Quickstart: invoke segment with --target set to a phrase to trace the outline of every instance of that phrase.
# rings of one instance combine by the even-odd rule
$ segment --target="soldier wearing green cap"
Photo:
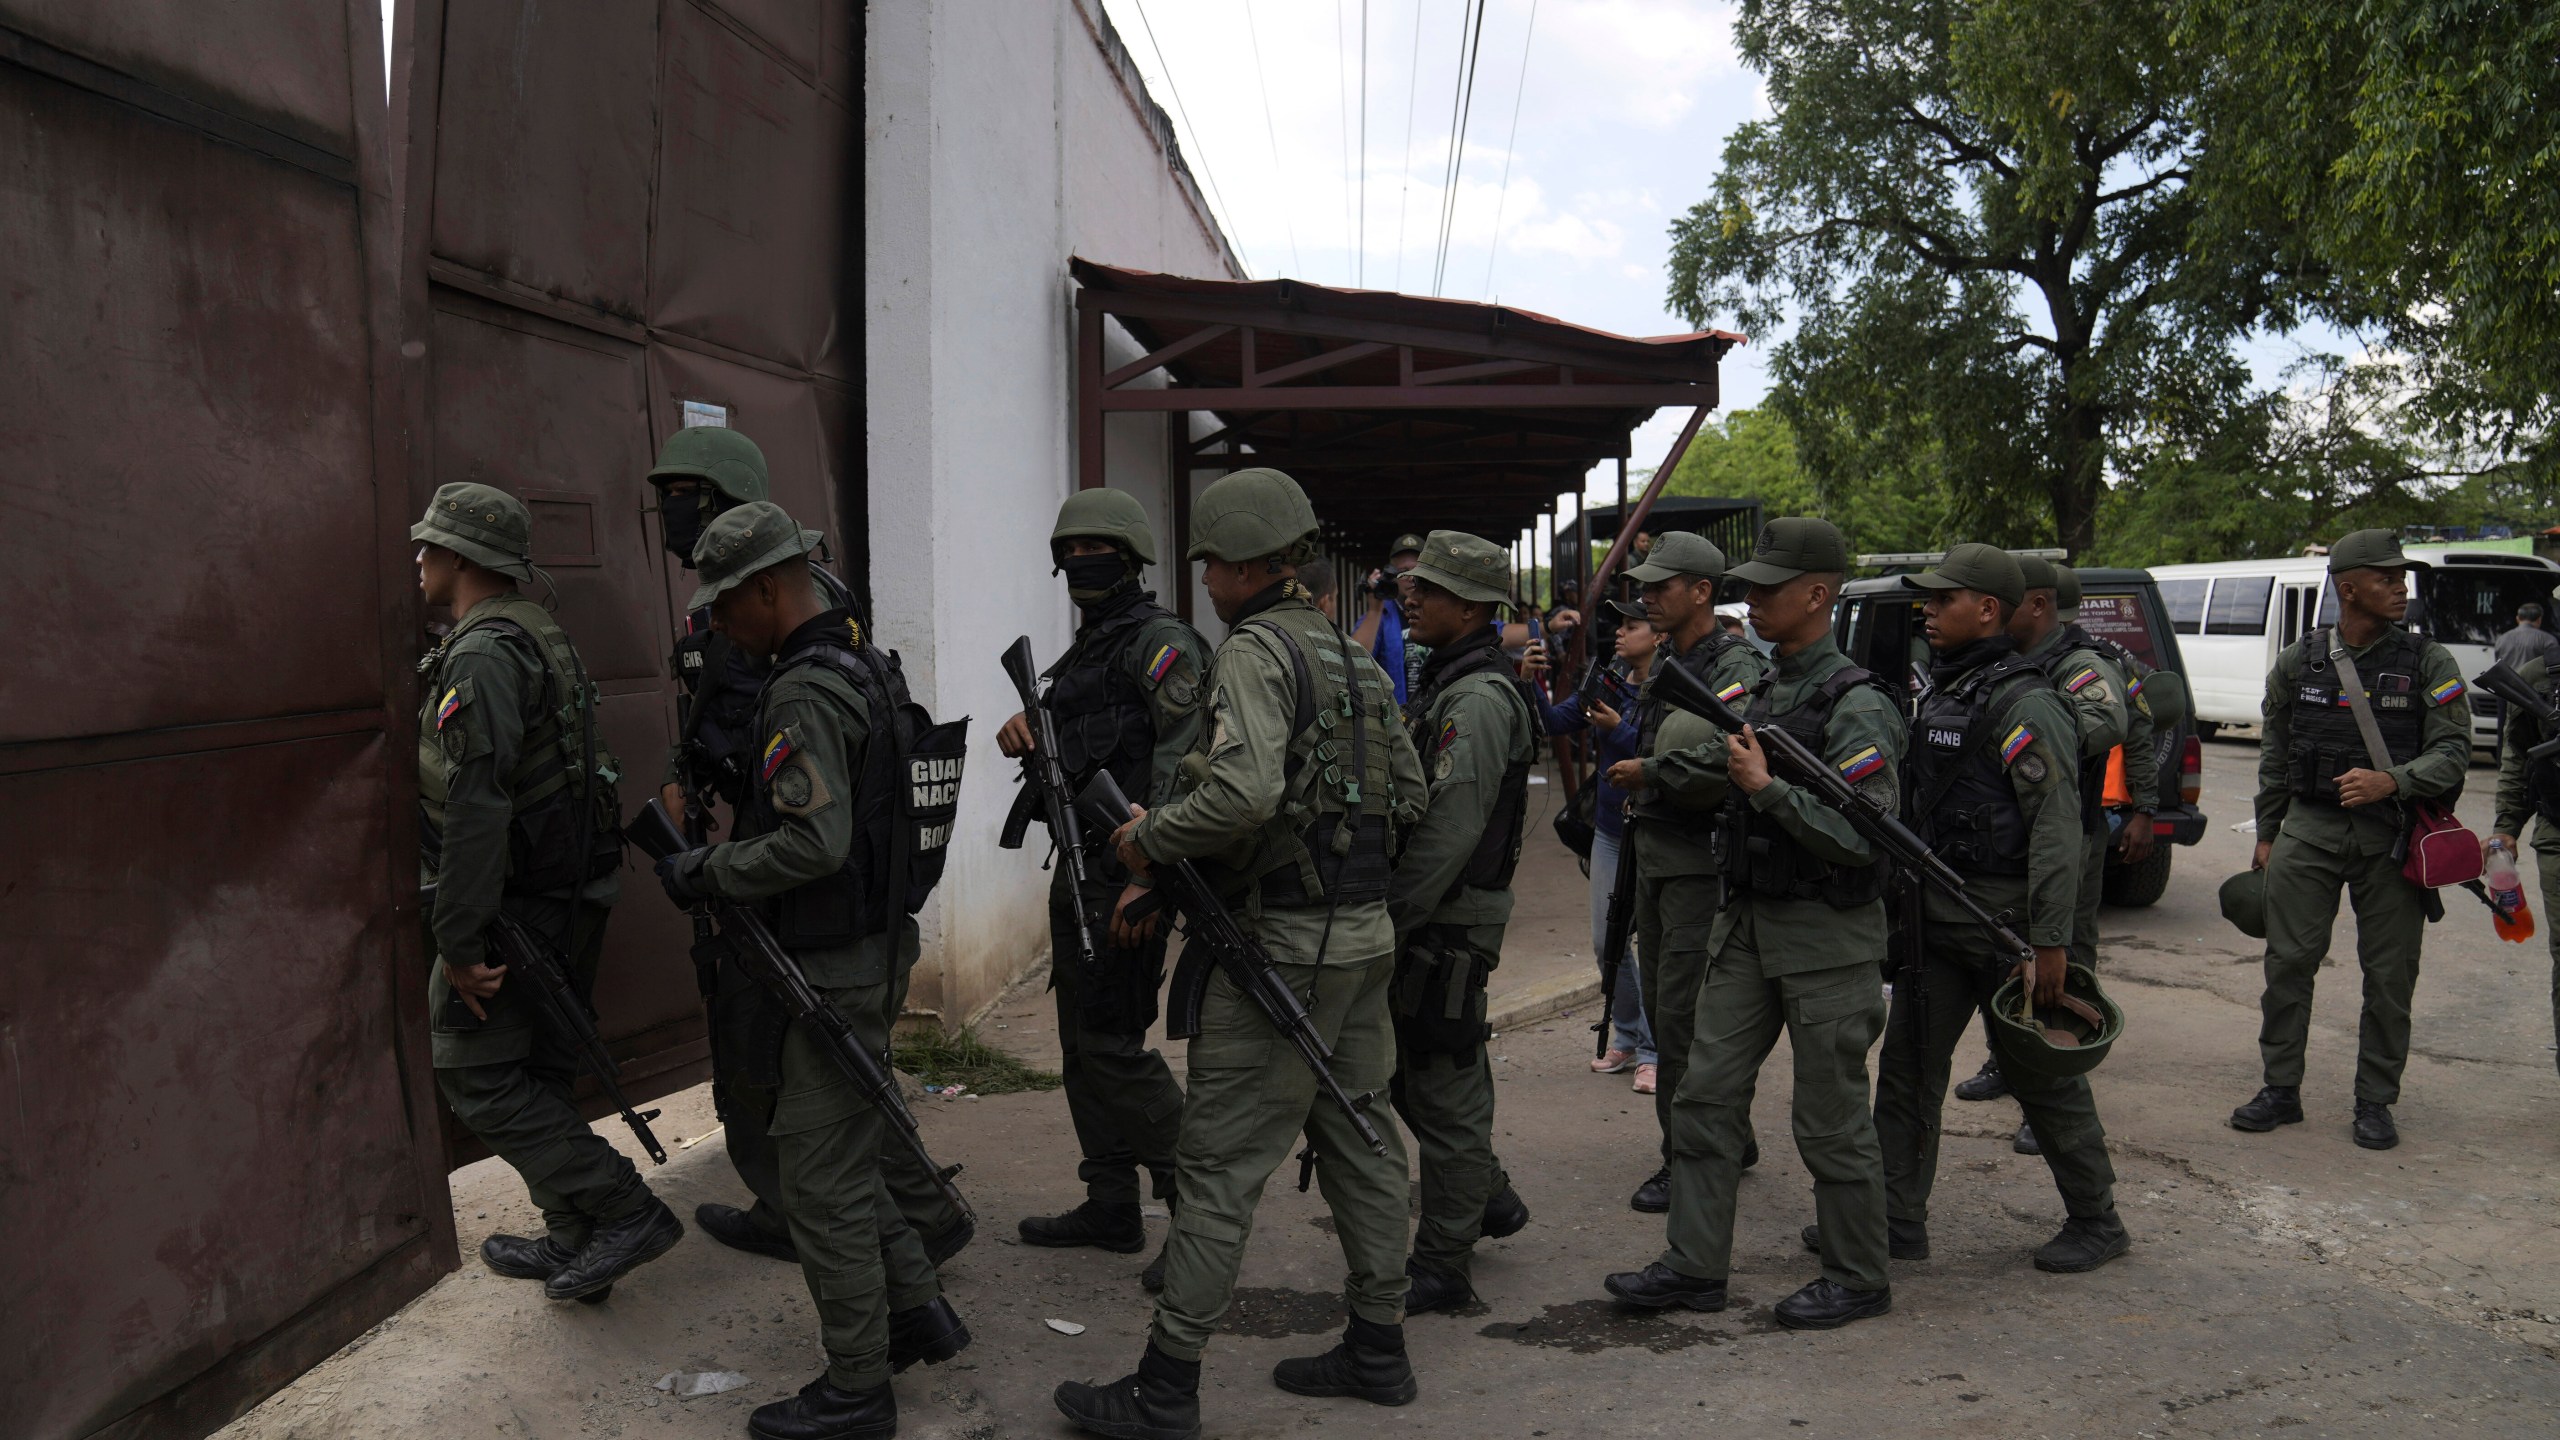
[[[1122,862],[1142,879],[1155,861],[1190,860],[1235,895],[1230,905],[1271,956],[1333,1052],[1333,1073],[1350,1094],[1383,1096],[1396,1063],[1389,994],[1396,934],[1387,903],[1395,834],[1418,819],[1424,798],[1421,767],[1395,708],[1387,675],[1307,601],[1295,573],[1315,555],[1316,515],[1294,479],[1259,467],[1221,477],[1197,498],[1189,554],[1228,633],[1212,665],[1206,729],[1180,766],[1173,800],[1140,813],[1111,838]],[[1061,1383],[1054,1402],[1073,1423],[1103,1436],[1196,1436],[1201,1353],[1229,1304],[1262,1189],[1303,1130],[1320,1158],[1316,1171],[1347,1263],[1350,1322],[1342,1343],[1322,1356],[1280,1362],[1273,1383],[1294,1393],[1404,1404],[1418,1392],[1403,1341],[1408,1190],[1406,1160],[1394,1126],[1380,1126],[1388,1153],[1375,1156],[1257,1009],[1222,974],[1211,980],[1187,1061],[1188,1085],[1177,1154],[1179,1197],[1148,1345],[1135,1373],[1109,1384]],[[1127,932],[1136,889],[1124,892],[1112,924]]]
[[[693,556],[700,580],[689,606],[709,606],[718,629],[750,656],[770,664],[752,732],[760,737],[732,839],[661,859],[658,878],[680,907],[708,898],[762,902],[777,940],[792,953],[812,986],[883,1059],[907,976],[918,955],[918,928],[901,903],[908,877],[889,873],[900,774],[888,734],[894,697],[887,662],[851,636],[849,611],[829,604],[809,561],[822,538],[767,501],[731,506],[706,526]],[[778,1166],[780,1206],[818,1316],[828,1369],[795,1396],[755,1411],[751,1432],[778,1440],[884,1434],[895,1428],[891,1371],[950,1358],[969,1343],[968,1332],[941,1294],[932,1261],[880,1179],[885,1120],[826,1054],[808,1025],[790,1024],[762,987],[723,981],[719,1023],[733,1056],[729,1125],[750,1124],[769,1136]]]
[[[736,812],[748,790],[748,772],[762,738],[755,733],[757,697],[769,667],[716,630],[707,605],[689,607],[668,666],[682,688],[675,742],[671,745],[661,785],[661,801],[698,845],[717,828],[717,807]],[[682,427],[667,439],[646,479],[657,493],[663,544],[688,571],[704,525],[736,506],[769,499],[766,458],[751,437],[722,425]],[[786,1261],[796,1260],[780,1208],[778,1160],[761,1126],[731,1123],[722,1130],[725,1154],[755,1200],[749,1209],[711,1201],[696,1205],[695,1220],[703,1231],[729,1247]],[[904,1147],[891,1144],[881,1156],[886,1183],[937,1265],[962,1249],[974,1235],[974,1223],[951,1204]],[[842,581],[822,565],[809,567],[828,604],[846,608],[852,639],[860,642],[861,619]],[[696,958],[697,981],[715,1034],[720,1030],[720,974],[712,963]],[[714,1108],[726,1121],[731,1089],[729,1053],[714,1045]],[[708,920],[697,920],[697,941],[708,937]],[[741,987],[752,983],[733,973],[727,983]]]
[[[1852,664],[1831,639],[1832,615],[1849,556],[1840,532],[1823,520],[1791,516],[1764,525],[1751,558],[1730,572],[1748,583],[1751,627],[1776,647],[1776,663],[1741,706],[1747,729],[1725,739],[1731,786],[1721,853],[1728,901],[1716,917],[1689,1058],[1671,1103],[1669,1248],[1646,1269],[1609,1276],[1605,1288],[1627,1304],[1715,1311],[1725,1307],[1736,1205],[1758,1073],[1783,1030],[1794,1056],[1793,1127],[1800,1156],[1813,1177],[1822,1275],[1774,1306],[1775,1317],[1789,1328],[1831,1328],[1889,1311],[1884,1172],[1868,1098],[1866,1060],[1885,1018],[1878,976],[1886,955],[1885,872],[1872,846],[1842,814],[1772,770],[1758,734],[1771,726],[1786,732],[1889,810],[1894,807],[1906,733],[1897,703],[1872,674]]]
[[[2304,1119],[2300,1096],[2315,977],[2327,955],[2342,888],[2352,897],[2364,983],[2352,1134],[2359,1147],[2388,1150],[2399,1142],[2392,1115],[2409,1049],[2410,1015],[2426,921],[2438,897],[2401,874],[2409,800],[2455,802],[2471,757],[2471,713],[2458,665],[2446,648],[2404,629],[2412,562],[2388,530],[2362,530],[2345,535],[2332,547],[2328,567],[2339,605],[2336,624],[2316,628],[2278,653],[2265,690],[2253,867],[2265,869],[2267,945],[2260,1040],[2264,1088],[2229,1117],[2233,1127],[2258,1133]]]
[[[1500,644],[1499,612],[1515,605],[1509,552],[1469,533],[1430,533],[1411,574],[1411,632],[1432,651],[1405,709],[1406,731],[1419,738],[1429,789],[1428,810],[1404,843],[1387,903],[1398,941],[1393,1003],[1398,1050],[1392,1097],[1420,1151],[1421,1206],[1409,1272],[1408,1314],[1449,1309],[1472,1299],[1471,1258],[1479,1236],[1515,1234],[1529,1218],[1493,1148],[1494,1084],[1486,1048],[1487,978],[1498,964],[1525,827],[1528,776],[1539,750],[1541,707],[1514,674]]]
[[[1712,952],[1712,928],[1724,895],[1713,841],[1729,790],[1724,732],[1651,696],[1649,683],[1638,699],[1639,755],[1611,766],[1608,783],[1629,794],[1636,876],[1634,923],[1644,1012],[1651,1023],[1660,1059],[1654,1109],[1662,1138],[1660,1167],[1638,1187],[1630,1202],[1637,1211],[1662,1214],[1669,1206],[1673,1098],[1689,1061],[1698,997]],[[1721,629],[1713,609],[1717,582],[1726,570],[1723,553],[1701,534],[1674,530],[1657,537],[1644,563],[1631,568],[1649,624],[1666,642],[1656,654],[1655,674],[1666,664],[1684,667],[1731,703],[1738,703],[1763,679],[1770,665],[1744,637]],[[1748,1142],[1743,1165],[1757,1162],[1756,1142]]]
[[[1145,1246],[1137,1172],[1144,1167],[1156,1197],[1172,1204],[1182,1091],[1146,1034],[1156,1018],[1168,936],[1153,919],[1136,945],[1119,945],[1109,933],[1109,911],[1131,876],[1104,844],[1108,835],[1086,828],[1088,892],[1083,898],[1100,964],[1091,975],[1082,970],[1067,866],[1053,866],[1050,904],[1052,985],[1056,997],[1065,1099],[1082,1155],[1083,1204],[1060,1215],[1027,1217],[1018,1224],[1024,1243],[1050,1247],[1090,1246],[1132,1254]],[[1142,586],[1143,569],[1158,559],[1153,533],[1140,503],[1126,492],[1090,488],[1066,499],[1049,543],[1079,616],[1075,641],[1048,670],[1043,702],[1065,753],[1060,757],[1075,792],[1106,769],[1133,801],[1158,806],[1170,799],[1180,760],[1193,749],[1201,729],[1205,643],[1192,627],[1159,605]],[[1035,744],[1028,717],[1017,714],[997,734],[1000,751],[1019,759]],[[1026,782],[1017,801],[1027,820],[1038,804],[1038,789]],[[1149,1289],[1161,1286],[1161,1258],[1144,1272]]]
[[[1999,951],[1992,936],[1934,886],[1923,889],[1919,943],[1896,979],[1874,1110],[1885,1163],[1889,1242],[1895,1258],[1927,1257],[1926,1215],[1938,1163],[1939,1125],[1953,1054],[1970,1020],[2013,972],[2030,968],[2035,1004],[2049,1008],[2063,993],[2083,852],[2077,769],[2080,749],[2072,708],[2035,659],[2021,653],[2007,626],[2027,596],[2027,578],[2014,557],[1991,545],[1963,544],[1951,548],[1936,568],[1905,580],[1924,595],[1924,630],[1933,655],[1912,734],[1902,813],[1987,910],[2007,913],[2035,954],[2031,968]],[[2087,1076],[2007,1073],[2068,1211],[2064,1227],[2033,1255],[2037,1269],[2060,1272],[2088,1271],[2126,1252],[2131,1242],[2114,1206],[2112,1166]]]
[[[581,1119],[571,1093],[578,1066],[567,1037],[548,1033],[535,1000],[488,959],[485,932],[502,910],[557,948],[581,994],[592,994],[608,910],[618,893],[619,844],[615,762],[595,735],[594,694],[573,644],[542,605],[518,591],[538,574],[529,560],[530,514],[516,498],[485,484],[440,486],[412,535],[423,599],[450,609],[456,625],[422,662],[418,752],[425,881],[436,888],[427,916],[431,1057],[440,1089],[462,1123],[522,1175],[547,1227],[539,1239],[494,1234],[481,1246],[483,1261],[500,1275],[544,1281],[551,1298],[600,1301],[617,1278],[675,1245],[683,1227],[623,1156]]]

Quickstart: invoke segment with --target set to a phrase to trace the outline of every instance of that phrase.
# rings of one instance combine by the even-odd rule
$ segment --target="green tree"
[[[1936,490],[1905,488],[1897,476],[1841,475],[1818,482],[1799,460],[1794,432],[1787,419],[1773,407],[1734,410],[1703,425],[1664,489],[1670,495],[1749,498],[1761,503],[1764,515],[1819,515],[1840,526],[1853,551],[1902,551],[1935,547],[1945,526],[1944,499]]]

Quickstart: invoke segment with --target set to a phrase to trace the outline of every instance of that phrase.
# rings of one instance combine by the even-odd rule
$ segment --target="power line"
[[[1410,192],[1412,140],[1416,98],[1418,94],[1421,25],[1423,0],[1415,0],[1413,39],[1409,53],[1408,114],[1404,143],[1399,155],[1400,189],[1398,235],[1394,288],[1401,290],[1401,271],[1405,250],[1406,201]]]
[[[1255,59],[1257,79],[1266,121],[1266,133],[1269,141],[1275,185],[1282,172],[1276,144],[1276,126],[1273,121],[1268,87],[1258,40],[1258,25],[1254,16],[1251,0],[1245,0],[1249,36]],[[1298,255],[1294,237],[1293,207],[1283,194],[1281,208],[1290,248],[1293,271],[1303,277],[1304,269]]]
[[[1431,292],[1442,293],[1464,154],[1465,134],[1471,119],[1472,87],[1481,50],[1481,34],[1486,7],[1485,0],[1473,0],[1474,22],[1470,32],[1462,36],[1462,74],[1457,91],[1441,224]]]
[[[1525,93],[1525,77],[1532,51],[1537,0],[1531,0],[1524,42],[1523,58],[1515,91],[1515,105],[1505,149],[1505,156],[1501,182],[1497,192],[1497,208],[1489,251],[1483,296],[1489,301],[1493,298],[1492,280],[1501,236],[1502,217],[1507,199],[1508,176],[1516,150],[1517,127]]]
[[[1366,127],[1369,89],[1367,77],[1369,23],[1368,0],[1360,0],[1360,93],[1358,170],[1358,245],[1355,251],[1355,285],[1365,285],[1366,228],[1365,223],[1367,154],[1366,149]]]
[[[1231,209],[1224,201],[1207,160],[1198,129],[1189,119],[1171,68],[1165,59],[1141,0],[1133,0],[1150,44],[1184,127],[1190,132],[1192,149],[1198,161],[1199,172],[1207,181],[1216,209],[1223,213],[1229,242],[1237,248],[1239,261],[1244,260],[1240,237],[1235,227]],[[1252,269],[1248,261],[1246,268],[1249,276]]]
[[[1349,65],[1349,48],[1344,34],[1347,24],[1344,0],[1336,0],[1337,90],[1337,120],[1344,166],[1343,181],[1344,187],[1347,263],[1358,249],[1351,235],[1354,223],[1354,187],[1350,154],[1352,127],[1350,112],[1348,71]]]

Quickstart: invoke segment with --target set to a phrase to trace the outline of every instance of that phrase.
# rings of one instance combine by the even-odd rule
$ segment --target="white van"
[[[2181,648],[2199,732],[2209,735],[2215,726],[2259,724],[2267,674],[2277,653],[2312,628],[2334,622],[2336,601],[2324,556],[2232,561],[2150,567]],[[2446,545],[2407,545],[2410,558],[2429,562],[2414,589],[2409,621],[2451,651],[2467,681],[2489,666],[2493,638],[2513,626],[2516,609],[2529,602],[2553,608],[2552,590],[2560,583],[2560,565],[2532,555]],[[2470,691],[2476,745],[2487,747],[2496,743],[2498,701],[2475,688]]]

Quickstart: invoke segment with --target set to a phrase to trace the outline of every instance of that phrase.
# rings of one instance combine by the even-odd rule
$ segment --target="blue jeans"
[[[1613,1028],[1610,1049],[1634,1052],[1637,1064],[1650,1065],[1659,1063],[1650,1027],[1643,1010],[1637,950],[1630,923],[1630,937],[1619,966],[1610,1016]],[[1596,958],[1604,943],[1611,889],[1617,873],[1621,837],[1598,832],[1594,840],[1590,867],[1592,930]]]

